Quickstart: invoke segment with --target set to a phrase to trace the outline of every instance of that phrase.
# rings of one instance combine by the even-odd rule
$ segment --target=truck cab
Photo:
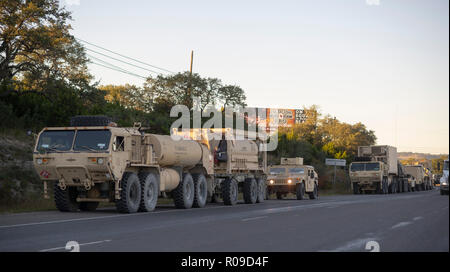
[[[352,184],[354,194],[367,193],[367,192],[386,193],[387,186],[383,186],[385,181],[384,178],[386,175],[383,162],[376,162],[370,161],[368,162],[355,162],[351,163],[349,169],[349,173]]]

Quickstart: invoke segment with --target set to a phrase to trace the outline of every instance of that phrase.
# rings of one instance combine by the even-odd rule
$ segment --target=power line
[[[113,70],[127,74],[137,77],[144,79],[146,79],[146,77],[142,76],[129,72],[121,70],[101,64],[94,62],[90,62],[93,64],[97,65]]]
[[[85,43],[90,45],[96,47],[114,54],[134,61],[151,67],[167,72],[172,73],[176,73],[174,72],[169,70],[153,65],[143,62],[138,60],[121,54],[110,50],[105,48],[91,43],[86,41],[79,38],[75,38],[78,40]]]
[[[150,72],[158,74],[162,74],[161,72],[157,72],[143,67],[138,66],[128,62],[118,59],[102,53],[88,48],[85,49],[87,50],[95,53],[109,58],[126,64],[142,69]]]
[[[89,54],[85,54],[91,59],[93,59],[99,61],[104,64],[112,67],[126,72],[130,72],[123,68],[110,63],[101,59],[96,57]]]

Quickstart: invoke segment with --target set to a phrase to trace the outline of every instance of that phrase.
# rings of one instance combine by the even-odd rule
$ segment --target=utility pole
[[[193,62],[193,55],[194,53],[192,49],[191,54],[190,69],[190,76],[192,76]]]

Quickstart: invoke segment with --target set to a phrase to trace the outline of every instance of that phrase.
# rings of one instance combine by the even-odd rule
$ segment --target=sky
[[[249,106],[279,108],[300,108],[304,106],[319,105],[321,112],[351,124],[361,122],[376,133],[378,144],[397,146],[399,151],[449,154],[449,0],[360,0],[226,1],[165,1],[59,0],[72,14],[72,34],[85,41],[174,72],[189,70],[190,52],[194,50],[193,71],[204,77],[217,77],[225,84],[237,84],[245,90]],[[101,84],[129,84],[142,85],[144,79],[115,71],[90,63],[91,72]],[[146,77],[154,73],[121,63],[108,61],[136,74]],[[89,55],[100,57],[93,52],[88,50]]]

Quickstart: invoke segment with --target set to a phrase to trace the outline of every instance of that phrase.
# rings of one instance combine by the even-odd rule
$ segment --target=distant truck
[[[265,180],[266,154],[260,150],[255,141],[246,140],[230,142],[218,141],[217,145],[221,145],[221,157],[212,149],[215,145],[205,142],[186,139],[175,142],[170,136],[144,133],[139,124],[130,128],[117,127],[109,118],[102,116],[78,116],[71,119],[71,127],[44,128],[39,134],[33,154],[34,167],[44,184],[44,194],[48,197],[48,181],[54,181],[54,197],[56,206],[60,211],[95,210],[101,202],[115,202],[118,212],[131,213],[139,211],[147,212],[154,210],[159,196],[168,195],[172,197],[177,208],[205,207],[208,199],[219,193],[223,196],[225,204],[232,205],[237,201],[237,187],[238,181],[244,191],[244,198],[246,203],[262,202],[265,195]]]
[[[289,193],[295,193],[298,200],[304,200],[306,193],[309,197],[309,199],[318,199],[318,176],[313,166],[303,165],[303,158],[298,157],[294,158],[281,158],[281,164],[269,167],[269,174],[267,178],[267,191],[268,195],[275,193],[278,199],[281,199]]]
[[[396,147],[385,145],[374,145],[372,146],[362,146],[358,147],[358,157],[350,164],[349,171],[353,192],[354,194],[367,193],[373,193],[384,194],[402,192],[406,192],[408,187],[408,180],[406,174],[402,170],[402,166],[398,161]]]
[[[415,184],[414,191],[419,191],[430,190],[431,188],[426,178],[425,172],[425,168],[420,164],[416,165],[406,165],[405,168],[406,173],[414,177],[415,179]]]
[[[447,160],[444,160],[443,171],[442,177],[440,179],[440,194],[442,195],[447,194],[448,196],[449,192],[449,159],[445,159]]]

